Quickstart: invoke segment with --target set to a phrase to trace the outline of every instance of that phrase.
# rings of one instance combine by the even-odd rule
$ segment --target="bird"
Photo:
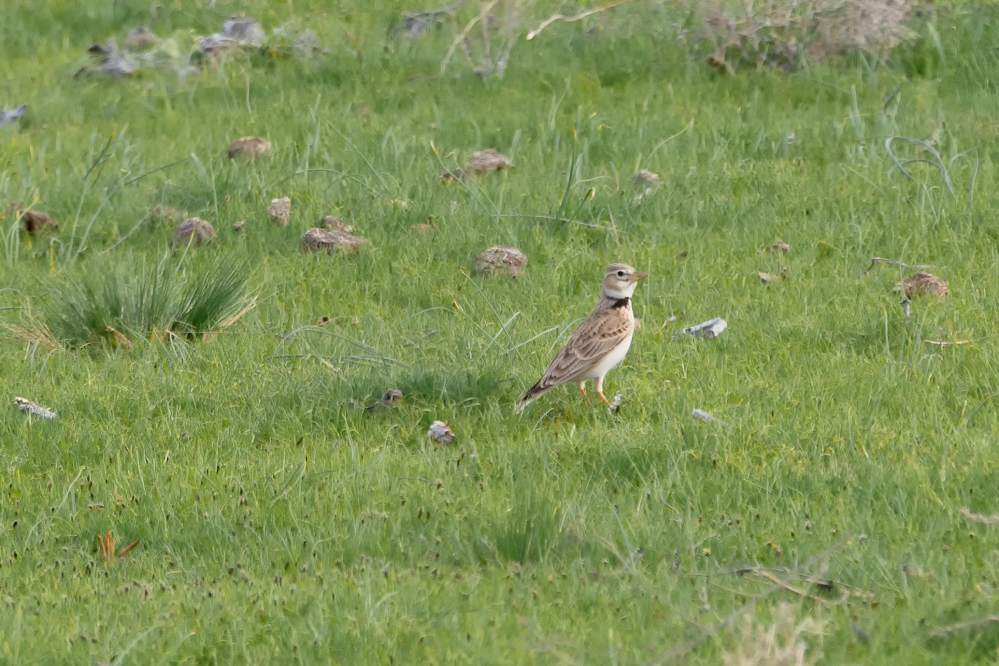
[[[586,381],[593,380],[596,393],[606,403],[610,404],[603,392],[603,380],[607,373],[623,361],[631,345],[635,326],[631,300],[639,281],[649,276],[624,263],[613,263],[606,268],[600,300],[591,315],[575,330],[562,349],[547,368],[540,380],[524,393],[518,404],[518,411],[549,391],[563,384],[575,383],[584,399],[589,404],[585,389]]]

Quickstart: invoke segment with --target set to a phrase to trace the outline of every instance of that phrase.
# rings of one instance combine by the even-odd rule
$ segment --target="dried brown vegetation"
[[[737,644],[734,652],[724,652],[722,661],[727,666],[810,666],[818,661],[820,654],[806,658],[807,646],[804,639],[809,635],[822,635],[822,625],[812,617],[796,623],[794,607],[789,604],[782,603],[778,605],[774,622],[769,628],[763,628],[753,616],[735,632]]]
[[[797,69],[804,59],[818,61],[859,52],[885,57],[897,46],[913,36],[906,24],[912,13],[915,2],[911,0],[765,0],[745,3],[729,0],[703,0],[692,7],[703,19],[704,40],[714,48],[708,58],[709,64],[722,71],[730,71],[747,66],[757,67],[770,66],[789,71]],[[689,44],[697,41],[684,37]]]

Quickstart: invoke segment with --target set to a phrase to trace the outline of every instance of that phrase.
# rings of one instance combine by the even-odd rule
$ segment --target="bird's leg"
[[[579,391],[587,405],[591,404],[587,396],[585,389],[585,381],[577,383]]]
[[[603,393],[602,388],[602,377],[597,377],[594,383],[596,391],[598,395],[605,404],[610,404],[607,398]]]

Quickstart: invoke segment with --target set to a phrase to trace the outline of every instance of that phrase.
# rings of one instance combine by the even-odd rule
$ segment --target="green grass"
[[[992,3],[948,5],[918,27],[918,38],[875,72],[852,60],[785,75],[767,71],[721,77],[679,48],[659,4],[646,1],[612,16],[600,32],[562,23],[516,49],[505,79],[482,82],[458,60],[441,76],[448,30],[414,43],[389,36],[403,3],[246,2],[165,1],[153,30],[209,32],[239,10],[258,17],[269,32],[294,14],[316,31],[331,55],[315,64],[257,55],[183,82],[154,71],[124,82],[71,77],[87,46],[147,21],[150,2],[14,2],[0,27],[0,107],[31,106],[19,127],[0,130],[0,204],[22,200],[60,220],[55,235],[27,238],[6,218],[0,243],[0,324],[65,312],[70,286],[140,278],[160,264],[194,282],[231,262],[245,262],[258,306],[212,341],[136,337],[133,349],[47,350],[10,334],[0,343],[0,661],[7,663],[653,663],[760,596],[751,614],[764,632],[782,601],[824,624],[823,635],[805,639],[821,663],[961,663],[996,660],[999,630],[990,626],[933,638],[933,629],[994,614],[999,576],[997,527],[968,523],[958,511],[996,514],[997,342],[942,348],[925,342],[992,336],[999,307],[995,106],[999,10]],[[622,260],[650,273],[634,297],[640,329],[626,363],[608,377],[609,391],[626,397],[618,416],[558,389],[517,416],[513,405],[595,301],[604,266]],[[928,265],[951,286],[949,301],[916,301],[907,321],[891,289],[905,270],[868,264],[873,255]],[[302,254],[299,237],[328,213],[340,215],[369,241],[358,256]],[[891,170],[885,136],[929,137],[934,131],[956,192],[949,194],[935,166],[911,163],[912,181]],[[210,220],[220,232],[214,243],[169,254],[173,225],[149,219],[113,248],[154,207],[163,203]],[[511,156],[517,168],[462,186],[441,186],[439,176],[476,150],[492,147]],[[518,278],[483,279],[469,275],[476,254],[495,243],[520,247],[531,261]],[[744,636],[722,630],[683,653],[687,663],[718,663]],[[225,145],[247,134],[268,137],[275,149],[257,163],[225,160]],[[679,328],[719,315],[730,328],[715,341],[673,339]],[[101,563],[95,535],[111,530],[120,545],[142,539],[127,559]],[[745,566],[763,566],[824,602],[782,591],[760,576],[727,573]],[[637,167],[659,172],[664,187],[639,201],[629,179]],[[293,199],[292,225],[280,229],[266,220],[269,201],[282,195]],[[382,412],[353,409],[350,400],[370,404],[389,387],[405,392],[403,404]],[[53,423],[29,419],[12,406],[19,395],[59,412]],[[449,421],[458,440],[442,449],[425,437],[435,419]],[[831,593],[778,570],[795,569],[835,581]],[[406,230],[432,215],[439,230],[421,237]],[[792,245],[787,256],[760,251],[778,237]],[[691,419],[693,408],[706,409],[729,427]],[[756,272],[781,273],[789,276],[763,287]],[[612,231],[546,219],[558,214]]]

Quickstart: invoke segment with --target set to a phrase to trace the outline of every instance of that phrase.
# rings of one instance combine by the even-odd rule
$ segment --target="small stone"
[[[768,273],[762,272],[758,272],[758,276],[763,284],[766,284],[773,281],[774,277]]]
[[[173,238],[173,242],[175,246],[183,243],[192,242],[197,245],[209,241],[215,237],[216,233],[214,227],[208,222],[200,218],[192,217],[179,224],[176,229]]]
[[[949,289],[945,282],[938,277],[929,273],[919,272],[908,278],[900,281],[895,286],[894,291],[899,292],[904,292],[905,296],[909,299],[919,296],[927,295],[946,299],[949,295]]]
[[[284,197],[277,199],[272,199],[268,214],[271,221],[280,226],[287,227],[290,221],[290,197]]]
[[[492,275],[505,272],[515,276],[526,266],[528,259],[526,255],[518,249],[504,246],[496,246],[486,250],[476,258],[474,268],[476,272],[487,275]]]
[[[492,149],[488,149],[473,154],[468,159],[465,166],[465,172],[474,175],[478,175],[492,171],[497,171],[506,168],[513,168],[513,165],[508,158]]]
[[[58,230],[59,225],[53,218],[46,214],[38,211],[25,211],[22,217],[25,232],[29,234],[33,234],[45,231],[53,231]]]
[[[447,423],[440,421],[434,421],[431,425],[428,431],[428,437],[440,444],[447,445],[453,442],[455,438],[454,434]]]
[[[244,137],[235,141],[229,145],[226,151],[229,158],[234,159],[238,157],[242,157],[256,159],[270,150],[272,143],[268,140],[256,137]]]
[[[302,237],[301,243],[303,251],[309,252],[342,250],[358,253],[361,245],[368,240],[343,231],[314,228],[308,230]]]

